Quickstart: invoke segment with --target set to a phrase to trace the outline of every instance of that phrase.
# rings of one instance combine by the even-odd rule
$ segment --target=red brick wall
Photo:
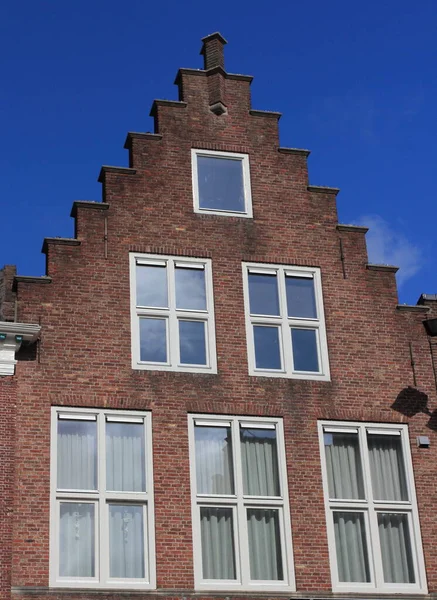
[[[152,409],[153,423],[158,589],[184,590],[183,596],[193,591],[192,537],[186,412],[210,412],[218,414],[276,415],[284,418],[297,591],[303,595],[317,593],[329,595],[331,587],[316,419],[324,418],[409,423],[429,586],[437,593],[436,489],[437,437],[427,426],[430,417],[420,413],[408,419],[391,407],[401,393],[413,383],[410,342],[415,362],[416,387],[429,396],[429,409],[437,409],[437,400],[428,341],[421,322],[426,316],[424,309],[398,310],[394,273],[368,269],[363,232],[338,231],[334,192],[309,189],[305,155],[279,152],[277,117],[250,114],[250,82],[240,79],[222,80],[227,115],[217,116],[210,112],[207,75],[185,73],[181,74],[182,105],[157,104],[155,117],[162,137],[132,137],[129,164],[137,171],[129,173],[106,172],[102,178],[108,211],[78,206],[76,229],[81,245],[48,244],[48,274],[54,279],[50,285],[18,283],[18,319],[43,325],[39,361],[20,362],[17,367],[18,398],[14,519],[13,587],[42,587],[37,597],[44,597],[48,583],[49,523],[49,438],[51,405]],[[131,250],[212,258],[215,300],[218,375],[133,371],[131,365],[128,255]],[[321,267],[332,382],[248,377],[241,266],[243,260]],[[254,219],[193,214],[190,153],[191,147],[244,152],[250,156]],[[415,436],[420,434],[432,437],[430,449],[416,449]],[[339,239],[343,240],[344,270],[341,259]],[[107,255],[104,240],[105,222],[107,218]]]

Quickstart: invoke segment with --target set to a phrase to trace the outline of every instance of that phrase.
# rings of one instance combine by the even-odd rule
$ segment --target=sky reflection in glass
[[[180,364],[207,365],[206,355],[205,332],[205,323],[202,321],[190,321],[180,320],[179,323],[180,349]]]
[[[294,369],[298,371],[318,372],[319,368],[317,348],[316,330],[291,328],[293,352]]]
[[[142,361],[166,363],[167,361],[166,323],[166,319],[140,318],[140,360]]]
[[[312,278],[293,277],[287,276],[285,278],[287,299],[288,317],[305,318],[317,318],[316,303],[314,289],[314,282]]]
[[[279,302],[277,276],[275,275],[269,275],[249,273],[249,287],[250,309],[251,314],[269,315],[278,316],[279,314]]]
[[[254,326],[255,364],[256,362],[256,368],[280,370],[282,366],[281,363],[281,359],[279,341],[279,332],[278,327]]]
[[[176,267],[175,272],[176,298],[176,309],[202,310],[206,310],[205,269],[199,269]]]
[[[197,161],[199,200],[199,208],[204,209],[238,212],[246,212],[244,194],[243,171],[243,164],[241,160],[211,157],[212,156],[198,156]]]
[[[137,300],[137,306],[160,307],[168,307],[167,277],[167,268],[163,266],[137,265],[136,270]]]

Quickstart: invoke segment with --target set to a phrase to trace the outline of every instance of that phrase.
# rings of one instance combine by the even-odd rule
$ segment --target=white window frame
[[[202,259],[182,256],[130,253],[131,334],[132,368],[136,370],[153,370],[174,371],[196,373],[217,373],[217,368],[212,269],[211,259]],[[149,264],[166,265],[168,294],[168,308],[147,307],[137,306],[136,301],[136,267],[137,261],[145,261]],[[175,265],[185,265],[194,269],[199,268],[203,269],[205,274],[206,298],[206,310],[177,309],[175,299]],[[166,320],[167,342],[167,363],[140,361],[140,331],[139,322],[141,317],[154,317]],[[204,322],[207,365],[193,365],[180,363],[179,333],[178,320],[198,321]]]
[[[415,486],[407,425],[391,424],[380,424],[356,422],[319,421],[318,424],[327,529],[332,585],[332,592],[405,594],[428,593]],[[324,441],[324,430],[335,432],[357,432],[358,436],[363,477],[365,500],[355,500],[329,499],[329,493]],[[382,501],[373,499],[369,457],[367,449],[367,431],[382,434],[401,436],[403,457],[409,497],[409,501]],[[333,518],[334,511],[363,513],[366,527],[366,540],[371,582],[339,582]],[[384,582],[377,518],[378,513],[399,513],[408,515],[411,548],[416,582],[412,584],[405,583],[399,584]]]
[[[321,273],[320,268],[258,263],[250,263],[242,262],[243,283],[249,375],[257,376],[302,379],[309,380],[330,381],[330,372],[321,280]],[[248,276],[250,272],[269,275],[276,274],[278,286],[279,308],[280,316],[258,315],[250,315],[249,283]],[[294,277],[311,278],[314,283],[316,306],[318,319],[287,317],[287,301],[285,283],[285,275]],[[279,340],[282,369],[273,369],[257,368],[255,360],[254,329],[255,325],[264,326],[276,326],[279,330]],[[291,328],[311,329],[316,331],[316,337],[319,368],[319,372],[301,371],[295,370],[293,366],[293,355],[291,337]]]
[[[288,592],[295,591],[295,581],[287,475],[283,423],[281,418],[242,417],[223,415],[199,414],[189,414],[188,418],[189,438],[191,495],[193,532],[194,578],[195,577],[195,590],[258,591]],[[197,494],[195,452],[195,425],[197,421],[213,426],[231,426],[234,479],[234,495],[213,495]],[[240,425],[253,428],[275,428],[277,437],[278,467],[281,495],[277,497],[251,496],[243,494],[243,479],[240,446]],[[236,580],[207,580],[202,578],[202,559],[200,517],[200,508],[205,506],[231,508],[233,512],[234,539]],[[248,537],[246,517],[246,508],[279,509],[281,545],[284,581],[268,581],[250,580],[250,570],[248,548]]]
[[[105,410],[81,408],[51,407],[51,423],[50,522],[50,570],[49,579],[51,587],[146,590],[144,589],[156,589],[154,504],[152,450],[152,429],[150,412]],[[97,424],[97,490],[75,491],[57,489],[57,428],[59,415],[66,419],[74,419],[95,420]],[[142,418],[144,424],[145,446],[146,492],[119,492],[106,490],[105,426],[107,416],[124,423],[135,422]],[[90,578],[78,577],[59,577],[59,505],[61,501],[70,502],[91,503],[95,504],[95,577]],[[108,505],[119,502],[143,506],[145,573],[145,579],[119,578],[110,578],[109,569],[109,510]]]
[[[197,149],[192,149],[191,153],[192,163],[192,181],[194,205],[194,212],[197,213],[239,217],[246,218],[253,218],[251,184],[250,173],[249,156],[245,154],[230,152],[205,150]],[[213,157],[241,161],[242,165],[243,184],[244,188],[245,211],[232,211],[216,209],[208,209],[200,207],[199,194],[198,175],[197,158],[200,156]]]

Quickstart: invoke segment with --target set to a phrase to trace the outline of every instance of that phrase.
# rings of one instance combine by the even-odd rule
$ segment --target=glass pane
[[[240,427],[240,433],[243,479],[243,489],[245,495],[266,496],[280,496],[277,450],[276,431],[272,429],[253,429]]]
[[[136,265],[137,306],[160,307],[168,307],[167,276],[167,268],[162,266]]]
[[[165,319],[140,318],[140,361],[167,363],[166,319]]]
[[[143,506],[133,505],[125,505],[111,504],[109,508],[110,577],[115,578],[145,578],[145,571],[144,536],[143,512]]]
[[[84,503],[62,502],[60,505],[60,527],[59,550],[59,575],[62,577],[95,577],[95,508],[94,504]]]
[[[294,370],[298,371],[319,372],[319,366],[317,348],[317,334],[316,330],[291,328],[293,355]]]
[[[333,512],[336,549],[339,582],[370,582],[370,575],[364,517],[363,513],[343,512]]]
[[[128,423],[106,422],[106,455],[107,459],[106,464],[107,489],[113,491],[128,491],[139,492],[146,491],[145,480],[145,452],[144,425],[139,423]]]
[[[306,318],[317,318],[316,304],[313,279],[299,277],[285,276],[288,315],[289,317]]]
[[[206,310],[205,269],[194,269],[190,268],[176,267],[175,272],[176,302],[176,308],[181,309],[202,310]]]
[[[236,577],[234,544],[233,537],[233,517],[231,508],[200,507],[201,531],[202,561],[203,579],[210,579],[234,580]]]
[[[283,574],[281,550],[279,520],[279,511],[274,509],[266,509],[262,508],[258,509],[247,509],[247,518],[249,545],[250,577],[253,580],[283,580]]]
[[[245,205],[242,160],[237,160],[206,156],[198,156],[197,161],[199,196],[199,207],[203,209],[207,209],[238,212],[246,212]]]
[[[191,321],[179,320],[180,354],[180,364],[207,365],[206,352],[205,327],[205,322],[199,321]]]
[[[96,421],[58,420],[57,453],[57,489],[93,490],[97,489],[97,434]]]
[[[248,274],[250,307],[250,313],[253,314],[279,316],[279,301],[277,277],[276,275],[269,275],[250,273]]]
[[[273,369],[280,370],[282,367],[279,340],[279,328],[277,327],[254,326],[255,363],[256,367],[262,369]]]
[[[372,482],[374,500],[381,500],[403,501],[408,500],[408,491],[403,457],[401,436],[372,434],[368,433],[367,435]]]
[[[415,583],[415,579],[412,552],[408,520],[407,514],[386,514],[380,513],[378,516],[378,524],[381,547],[384,577],[385,583]]]
[[[329,498],[342,499],[364,499],[364,487],[358,434],[353,432],[331,433],[324,432],[324,437],[325,451],[329,493]]]
[[[211,427],[195,426],[195,433],[196,475],[197,483],[197,494],[234,494],[233,459],[232,440],[230,427]]]

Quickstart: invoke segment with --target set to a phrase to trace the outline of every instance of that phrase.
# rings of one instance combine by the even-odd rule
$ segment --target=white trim
[[[192,512],[195,589],[199,591],[215,590],[232,591],[288,592],[295,591],[295,584],[288,490],[283,423],[281,418],[242,417],[223,415],[199,415],[189,414],[188,419],[190,463],[191,496]],[[195,454],[195,425],[223,426],[226,425],[231,428],[233,456],[234,487],[235,495],[197,494]],[[275,428],[277,436],[278,466],[281,496],[269,497],[259,497],[244,495],[241,457],[239,440],[240,428],[254,427],[269,429]],[[208,580],[202,578],[202,560],[200,522],[200,508],[205,506],[229,508],[233,511],[233,519],[236,580]],[[279,581],[268,581],[250,580],[248,537],[246,511],[250,508],[262,508],[278,510],[284,580]]]
[[[244,218],[253,218],[251,184],[249,158],[248,154],[243,154],[231,152],[194,149],[191,150],[192,178],[192,182],[194,209],[195,213],[219,215],[220,216],[230,216]],[[242,165],[243,184],[244,188],[245,211],[229,211],[217,209],[210,209],[200,208],[199,201],[198,173],[197,162],[197,156],[202,156],[220,158],[241,161]]]
[[[337,593],[381,593],[428,594],[425,569],[411,456],[407,425],[391,424],[372,425],[360,422],[345,422],[319,421],[318,425],[322,475],[323,482],[332,585],[332,592]],[[356,431],[358,435],[365,497],[359,500],[339,499],[329,499],[328,482],[324,442],[324,433],[350,433]],[[373,498],[370,465],[367,447],[367,433],[374,433],[401,436],[403,457],[409,497],[409,501],[381,501]],[[367,583],[339,582],[338,575],[333,518],[334,511],[347,512],[358,512],[364,515],[369,568],[371,581]],[[384,582],[377,518],[379,513],[397,513],[406,514],[408,518],[415,577],[416,583],[393,584]]]
[[[242,262],[246,331],[249,375],[257,376],[325,381],[330,381],[330,373],[321,279],[321,272],[319,268],[311,267],[290,266]],[[279,306],[279,316],[250,314],[250,303],[248,275],[254,273],[272,275],[277,275]],[[317,318],[300,318],[288,316],[285,280],[287,276],[301,277],[313,280],[317,314]],[[277,327],[279,331],[279,346],[281,362],[281,369],[256,368],[253,326],[264,326]],[[301,371],[294,369],[291,335],[291,329],[299,329],[297,328],[316,331],[316,340],[319,368],[319,372]]]
[[[62,412],[58,413],[58,419],[61,420],[75,420],[96,421],[97,419],[97,415],[95,414],[91,414],[69,413],[60,413]]]
[[[51,505],[50,532],[50,567],[49,582],[51,587],[146,590],[156,588],[154,510],[151,413],[136,411],[122,411],[56,407],[51,408],[51,466],[50,483]],[[96,425],[98,454],[97,458],[98,490],[71,490],[57,489],[57,433],[58,417],[65,414],[68,409],[72,419],[82,419],[88,415],[97,419]],[[146,490],[142,492],[119,492],[106,490],[106,469],[105,432],[106,422],[120,422],[143,423],[145,438],[145,474]],[[90,578],[59,577],[59,506],[61,502],[93,503],[95,508],[95,577]],[[145,572],[145,577],[141,579],[114,579],[109,576],[109,531],[108,524],[109,504],[118,504],[143,505]]]
[[[211,259],[186,257],[166,256],[156,255],[131,252],[129,257],[130,265],[131,330],[132,369],[139,370],[153,370],[174,371],[196,373],[217,373],[216,343],[215,334],[212,264]],[[144,265],[153,266],[156,263],[166,265],[168,297],[168,307],[149,307],[136,304],[136,265]],[[178,267],[203,270],[205,275],[206,309],[181,309],[176,307],[175,271]],[[140,361],[140,343],[139,322],[141,318],[151,318],[166,319],[166,338],[167,362]],[[205,343],[206,365],[180,364],[179,324],[182,320],[203,322],[205,329]]]
[[[19,350],[23,342],[30,344],[34,343],[38,338],[42,327],[38,324],[20,323],[14,322],[0,321],[0,376],[13,376],[15,373],[15,366],[17,363],[15,356]]]

